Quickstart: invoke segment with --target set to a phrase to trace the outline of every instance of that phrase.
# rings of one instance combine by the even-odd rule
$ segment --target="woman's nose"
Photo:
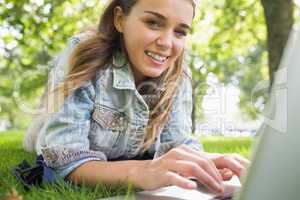
[[[156,42],[158,46],[165,49],[172,48],[173,39],[173,35],[172,32],[168,32],[170,31],[166,32],[160,34],[158,40],[157,38],[157,42]]]

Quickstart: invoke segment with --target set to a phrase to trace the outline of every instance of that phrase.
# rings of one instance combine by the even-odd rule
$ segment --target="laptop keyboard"
[[[221,196],[217,197],[215,197],[212,199],[210,200],[232,200],[233,198],[233,194],[231,193],[227,193],[229,194],[225,194]]]

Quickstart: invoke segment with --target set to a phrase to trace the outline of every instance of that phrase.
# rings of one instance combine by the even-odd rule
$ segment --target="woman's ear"
[[[123,33],[124,15],[123,11],[121,7],[117,6],[114,10],[114,25],[117,31],[121,33]]]

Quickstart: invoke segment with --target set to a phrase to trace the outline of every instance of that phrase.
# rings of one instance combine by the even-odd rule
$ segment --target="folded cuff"
[[[47,166],[55,169],[56,168],[63,168],[67,165],[75,161],[76,161],[87,158],[91,158],[99,160],[107,161],[107,157],[106,156],[103,152],[87,150],[81,150],[62,147],[54,146],[56,147],[49,147],[43,148],[41,149],[43,157]]]

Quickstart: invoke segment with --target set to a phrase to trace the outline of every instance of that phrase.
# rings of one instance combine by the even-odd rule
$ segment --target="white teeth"
[[[167,58],[168,57],[161,56],[148,51],[146,51],[146,54],[152,58],[160,62],[164,62]]]

